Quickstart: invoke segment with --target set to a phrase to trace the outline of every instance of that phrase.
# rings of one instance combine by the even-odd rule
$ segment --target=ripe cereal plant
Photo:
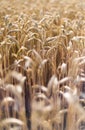
[[[85,130],[85,4],[84,0],[72,0],[70,1],[64,0],[5,0],[0,0],[0,130]]]

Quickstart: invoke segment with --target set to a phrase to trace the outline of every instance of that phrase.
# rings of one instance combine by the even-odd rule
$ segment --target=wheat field
[[[71,1],[65,0],[0,0],[0,130],[85,130],[85,0],[72,0]]]

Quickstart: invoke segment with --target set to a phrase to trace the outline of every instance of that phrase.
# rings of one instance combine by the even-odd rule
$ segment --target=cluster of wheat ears
[[[68,1],[64,0],[0,0],[0,130],[85,130],[85,1],[75,0]]]

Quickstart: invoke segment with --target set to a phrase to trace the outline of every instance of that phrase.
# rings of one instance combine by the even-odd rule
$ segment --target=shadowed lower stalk
[[[26,79],[24,86],[24,94],[25,98],[24,96],[25,100],[25,111],[27,124],[28,130],[31,130],[31,119],[30,121],[31,115],[31,99],[30,88],[29,87],[31,86],[29,86],[27,78]]]

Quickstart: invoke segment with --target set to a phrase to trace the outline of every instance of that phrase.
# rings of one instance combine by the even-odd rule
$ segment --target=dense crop
[[[0,130],[85,130],[85,1],[73,0],[70,1],[64,0],[5,0],[0,0]]]

